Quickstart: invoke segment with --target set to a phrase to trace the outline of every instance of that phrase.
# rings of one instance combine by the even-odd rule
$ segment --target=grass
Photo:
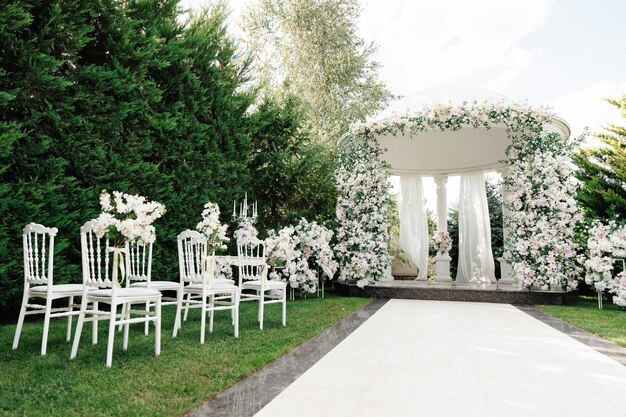
[[[108,321],[101,321],[99,328],[99,344],[91,346],[91,323],[85,324],[77,357],[73,362],[69,360],[71,344],[65,341],[66,319],[52,320],[48,339],[48,354],[44,357],[39,355],[41,340],[42,322],[28,323],[24,325],[19,347],[15,352],[11,348],[16,325],[0,326],[0,415],[57,416],[174,416],[181,415],[285,353],[366,304],[368,299],[339,297],[328,291],[325,299],[312,298],[287,301],[287,328],[280,325],[280,304],[266,306],[264,330],[260,332],[256,316],[258,303],[246,302],[241,304],[240,319],[240,339],[233,338],[229,311],[216,312],[214,333],[207,333],[204,346],[199,343],[200,327],[200,313],[198,309],[191,310],[176,339],[171,337],[175,311],[174,305],[163,307],[162,352],[159,358],[154,358],[154,329],[148,337],[143,335],[143,324],[131,325],[128,351],[124,352],[121,347],[121,331],[116,335],[112,369],[105,368],[105,359]]]
[[[602,310],[598,309],[597,297],[580,296],[576,301],[570,304],[561,306],[553,305],[541,305],[537,306],[538,309],[574,325],[589,332],[613,342],[626,348],[626,311],[606,300],[604,301]]]

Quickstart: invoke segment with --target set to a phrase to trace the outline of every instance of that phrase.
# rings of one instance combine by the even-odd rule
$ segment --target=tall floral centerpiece
[[[165,206],[155,201],[149,201],[146,197],[114,191],[112,196],[104,189],[100,196],[100,204],[102,211],[96,220],[97,224],[94,232],[98,238],[107,237],[109,247],[107,251],[112,252],[114,257],[113,272],[114,281],[119,287],[119,283],[117,279],[118,267],[122,273],[122,282],[124,278],[124,263],[123,256],[126,251],[125,246],[126,242],[138,242],[142,244],[154,243],[156,236],[156,232],[152,223],[166,212]]]
[[[248,205],[247,192],[244,200],[240,205],[239,214],[236,213],[235,208],[236,203],[234,203],[232,216],[233,220],[237,222],[238,228],[234,233],[234,237],[238,245],[258,241],[258,231],[254,225],[256,222],[258,215],[258,206],[256,202]]]
[[[227,248],[226,243],[230,239],[226,236],[228,225],[220,223],[219,217],[220,215],[220,209],[218,204],[210,202],[206,202],[202,214],[202,220],[197,224],[196,229],[207,237],[207,256],[211,256],[215,261],[214,266],[215,278],[225,278],[230,279],[232,276],[232,270],[230,262],[216,259],[214,257],[216,250],[224,250]]]
[[[268,264],[277,267],[270,275],[270,279],[277,279],[285,281],[290,288],[307,293],[313,293],[317,290],[319,281],[324,278],[332,279],[337,270],[338,265],[333,256],[333,252],[330,244],[333,234],[329,229],[315,222],[309,222],[302,218],[296,227],[286,227],[277,232],[271,230],[266,241],[266,246],[268,253]]]
[[[431,243],[437,252],[435,259],[435,279],[440,282],[445,281],[452,281],[450,274],[450,266],[451,258],[449,255],[449,251],[451,250],[453,241],[448,231],[436,231],[431,238]]]

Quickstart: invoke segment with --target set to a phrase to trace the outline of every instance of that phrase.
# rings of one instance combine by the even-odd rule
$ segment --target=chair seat
[[[281,281],[273,280],[267,280],[265,283],[265,289],[281,289],[286,288],[286,283]],[[261,286],[261,280],[255,280],[253,281],[245,281],[242,285],[242,289],[249,289],[247,288],[259,289]]]
[[[234,290],[238,290],[238,287],[233,284],[228,283],[214,282],[212,288],[207,291],[211,292],[214,292],[222,290],[225,290],[229,291]],[[186,291],[187,290],[191,290],[200,291],[202,290],[202,284],[198,283],[199,284],[192,284],[185,286]]]
[[[176,290],[180,288],[180,283],[172,281],[151,281],[149,284],[149,289],[150,288],[158,290]],[[148,284],[145,280],[144,282],[136,282],[131,284],[130,287],[140,287],[145,288]]]
[[[83,290],[83,284],[60,284],[56,285],[52,285],[52,293],[59,293],[71,295],[71,294],[78,295],[82,294]],[[29,290],[30,292],[39,293],[46,293],[48,288],[47,284],[42,286],[31,287]]]
[[[234,285],[235,283],[235,281],[231,279],[221,278],[215,278],[213,282],[215,283],[213,284],[229,284]]]
[[[121,298],[128,297],[149,297],[160,296],[161,294],[158,290],[150,288],[136,288],[131,287],[127,288],[121,288],[117,290],[117,296]],[[103,289],[101,290],[94,290],[87,293],[91,297],[112,297],[112,289]]]

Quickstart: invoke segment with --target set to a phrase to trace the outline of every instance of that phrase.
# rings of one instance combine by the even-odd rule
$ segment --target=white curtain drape
[[[456,282],[496,282],[494,260],[491,245],[491,236],[490,221],[486,194],[484,173],[472,173],[461,176],[459,200],[459,252]]]
[[[425,207],[422,177],[415,175],[400,175],[401,191],[401,200],[399,205],[400,229],[400,245],[410,258],[418,267],[418,278],[426,279],[428,270],[428,257],[429,241],[427,217]]]

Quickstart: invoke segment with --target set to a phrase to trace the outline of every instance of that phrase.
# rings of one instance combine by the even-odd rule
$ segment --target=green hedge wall
[[[185,21],[175,1],[29,0],[0,4],[0,236],[0,312],[15,312],[21,298],[23,282],[21,232],[30,221],[60,228],[56,242],[55,283],[81,282],[79,226],[99,214],[98,195],[103,188],[141,194],[166,204],[168,211],[157,223],[154,269],[154,279],[177,279],[176,235],[182,230],[195,227],[204,203],[209,200],[219,203],[228,222],[233,199],[241,200],[245,191],[261,199],[261,207],[266,207],[265,225],[275,227],[295,205],[297,214],[315,218],[332,217],[334,190],[326,188],[332,180],[332,156],[317,151],[307,160],[297,155],[311,153],[305,134],[299,131],[300,116],[296,101],[279,104],[265,100],[254,113],[249,110],[256,98],[247,85],[247,68],[251,63],[239,54],[226,31],[224,6],[216,6]],[[321,169],[309,194],[297,170],[306,161],[305,167]],[[282,199],[270,192],[268,184],[289,186],[295,191]],[[271,154],[284,155],[277,165],[269,165],[262,160]],[[314,197],[297,200],[297,189]]]

